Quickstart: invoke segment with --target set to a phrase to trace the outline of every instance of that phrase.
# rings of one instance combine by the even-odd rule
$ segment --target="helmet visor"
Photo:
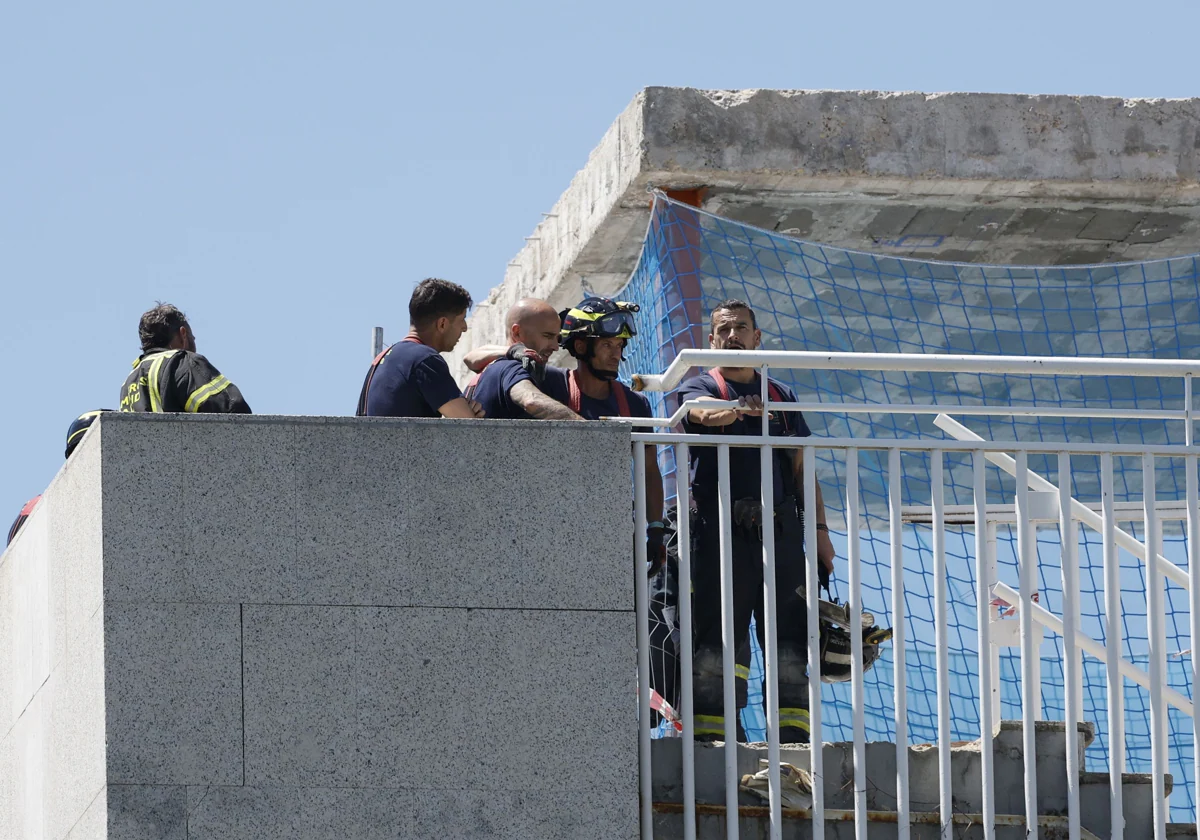
[[[608,314],[597,319],[594,323],[594,335],[603,338],[631,338],[637,334],[632,313],[627,311],[620,311]]]

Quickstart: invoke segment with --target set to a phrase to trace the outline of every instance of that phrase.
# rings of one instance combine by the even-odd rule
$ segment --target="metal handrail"
[[[1155,409],[1151,410],[1023,405],[1001,406],[977,405],[895,404],[831,402],[783,402],[771,401],[769,407],[774,410],[815,413],[937,415],[950,411],[956,414],[971,416],[1052,417],[1069,418],[1171,420],[1186,421],[1189,413],[1182,409]],[[677,410],[667,418],[647,417],[605,417],[637,427],[674,427],[693,409],[744,408],[743,404],[735,400],[691,399],[681,404]]]
[[[857,370],[986,374],[1170,377],[1178,378],[1200,375],[1200,360],[1125,359],[1081,356],[1069,357],[833,352],[686,349],[681,351],[662,374],[637,374],[632,379],[633,389],[641,391],[669,391],[680,383],[690,368],[719,366],[726,368],[764,367],[815,370]]]
[[[1200,637],[1200,587],[1190,579],[1200,573],[1200,496],[1195,475],[1200,451],[1193,438],[1192,376],[1200,372],[1200,361],[1136,359],[684,350],[663,374],[633,377],[637,390],[668,391],[694,366],[759,367],[763,410],[859,414],[937,414],[936,425],[956,439],[802,438],[771,436],[769,423],[757,434],[700,435],[647,427],[673,427],[693,409],[744,408],[732,400],[687,400],[668,418],[620,418],[631,425],[636,464],[647,464],[648,446],[673,445],[684,462],[690,446],[714,447],[717,461],[725,740],[735,740],[733,656],[730,451],[744,447],[759,448],[762,508],[773,509],[772,463],[775,449],[803,451],[803,498],[816,498],[815,452],[832,449],[846,452],[848,555],[857,557],[857,465],[859,451],[887,451],[892,614],[904,616],[903,542],[900,529],[912,512],[900,504],[901,452],[929,452],[938,478],[945,452],[972,453],[980,684],[982,810],[984,838],[994,839],[996,802],[991,751],[994,712],[989,702],[995,677],[983,658],[992,656],[991,596],[998,595],[1021,607],[1019,615],[1023,718],[1026,825],[1037,823],[1034,724],[1040,712],[1040,643],[1042,626],[1064,636],[1069,753],[1078,752],[1076,723],[1082,709],[1082,652],[1096,656],[1106,663],[1112,775],[1110,801],[1114,837],[1120,837],[1125,815],[1119,780],[1125,767],[1121,679],[1128,678],[1150,690],[1154,794],[1161,794],[1166,766],[1166,710],[1169,705],[1186,713],[1200,726],[1200,706],[1165,684],[1164,641],[1152,642],[1149,672],[1122,658],[1118,642],[1122,638],[1118,547],[1139,556],[1148,567],[1148,600],[1161,612],[1164,579],[1191,590],[1193,648]],[[1036,375],[1181,377],[1184,383],[1182,408],[1156,410],[1019,405],[977,406],[771,401],[766,382],[768,368]],[[947,416],[946,412],[968,415],[1151,419],[1185,424],[1184,445],[984,440]],[[1154,457],[1184,458],[1189,469],[1187,499],[1160,511],[1150,485],[1142,502],[1147,544],[1116,527],[1117,509],[1112,490],[1114,457],[1142,457],[1143,480],[1153,483]],[[781,837],[777,665],[773,531],[763,534],[765,627],[764,674],[766,695],[771,837]],[[985,468],[989,461],[1017,478],[1017,498],[1011,516],[1019,527],[1020,591],[995,580],[995,548],[989,545]],[[1084,634],[1078,625],[1078,568],[1071,548],[1079,523],[1100,532],[1104,551],[1105,645]],[[1045,520],[1044,507],[1031,491],[1058,495],[1057,524],[1063,534],[1063,617],[1056,616],[1035,601],[1036,544],[1031,523]],[[1104,492],[1099,513],[1071,498],[1068,485],[1057,487],[1028,468],[1033,453],[1058,455],[1060,474],[1069,476],[1072,455],[1100,455]],[[903,837],[912,810],[908,800],[904,624],[901,617],[894,628],[898,830]],[[862,723],[862,670],[856,645],[851,664],[855,809],[844,814],[865,832],[865,734]],[[690,667],[684,655],[684,838],[697,836]],[[945,544],[939,534],[949,522],[971,516],[965,506],[946,506],[940,478],[931,483],[935,578],[945,576]],[[1163,519],[1187,516],[1190,568],[1185,571],[1145,545],[1156,546]],[[947,773],[950,745],[949,664],[939,655],[937,665],[939,761]],[[819,679],[820,645],[815,564],[809,564],[807,590],[810,679]],[[824,837],[825,822],[822,750],[811,751],[813,838]],[[736,749],[725,752],[725,806],[733,807],[739,795]],[[947,648],[946,592],[938,588],[934,624],[938,650]],[[1068,826],[1073,836],[1081,836],[1078,780],[1068,780]],[[646,526],[644,470],[635,468],[636,527]],[[822,729],[820,691],[810,693],[811,738],[819,743]],[[940,784],[941,806],[936,818],[945,833],[955,819],[949,810],[948,777]],[[646,642],[646,595],[640,580],[636,601],[640,648]],[[803,518],[805,556],[816,556],[817,539],[815,517]],[[861,580],[854,565],[850,576],[850,604],[861,605]],[[678,470],[675,478],[682,506],[689,496],[686,470]],[[1165,806],[1156,802],[1154,835],[1163,838]],[[680,568],[690,568],[689,540],[679,540]],[[690,653],[692,642],[690,621],[680,628],[680,644]],[[643,778],[643,830],[653,821]],[[1150,633],[1166,636],[1162,615],[1151,617]],[[648,716],[642,716],[639,742],[648,744]],[[725,823],[729,840],[738,838],[737,820]],[[639,650],[639,677],[645,678],[645,650]],[[1068,757],[1068,777],[1079,770],[1078,761]]]

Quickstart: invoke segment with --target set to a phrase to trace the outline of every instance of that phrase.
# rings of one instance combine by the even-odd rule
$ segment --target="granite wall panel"
[[[88,435],[0,566],[0,833],[15,840],[256,838],[559,837],[634,837],[637,829],[634,627],[632,607],[628,428],[612,425],[311,418],[106,415]],[[587,481],[563,478],[586,464]]]
[[[240,784],[243,778],[241,632],[240,606],[233,604],[148,604],[108,603],[105,620],[108,775],[109,784]]]

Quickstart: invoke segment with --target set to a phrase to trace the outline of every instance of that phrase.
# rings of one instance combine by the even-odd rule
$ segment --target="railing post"
[[[770,840],[782,840],[781,782],[780,777],[778,658],[778,618],[776,586],[774,508],[774,454],[770,441],[768,370],[764,365],[760,375],[761,397],[763,404],[762,431],[763,445],[760,450],[760,483],[763,518],[762,539],[763,557],[764,615],[759,619],[764,620],[764,690],[765,712],[768,740],[768,774],[770,829]]]
[[[1188,554],[1190,621],[1190,673],[1194,704],[1192,720],[1193,732],[1194,780],[1200,785],[1200,703],[1195,694],[1195,687],[1200,681],[1200,613],[1200,491],[1197,472],[1198,460],[1196,455],[1186,455],[1185,460],[1187,513],[1187,550]],[[1193,821],[1200,821],[1200,796],[1194,804]]]
[[[1164,582],[1158,560],[1160,534],[1156,503],[1155,457],[1148,454],[1143,457],[1143,481],[1145,557],[1147,593],[1149,673],[1151,683],[1150,698],[1150,732],[1154,832],[1154,840],[1166,840],[1167,798],[1164,778],[1167,771],[1167,759],[1165,747],[1166,731],[1166,709],[1163,691],[1166,677],[1166,635]]]
[[[1184,399],[1185,423],[1185,445],[1192,446],[1194,438],[1193,375],[1189,373],[1184,378],[1184,390],[1185,394]]]
[[[1036,713],[1040,705],[1041,686],[1037,679],[1037,671],[1034,657],[1041,655],[1035,647],[1033,627],[1032,609],[1037,561],[1036,545],[1032,543],[1033,527],[1031,523],[1028,482],[1028,453],[1021,449],[1017,455],[1016,496],[1016,520],[1020,594],[1020,602],[1018,611],[1022,673],[1022,734],[1024,758],[1024,789],[1027,836],[1036,837],[1038,812],[1036,756]]]
[[[993,736],[995,723],[998,719],[998,709],[994,709],[995,678],[993,672],[993,660],[995,653],[990,639],[991,609],[991,577],[995,554],[995,526],[987,520],[986,481],[986,464],[984,451],[978,450],[973,453],[973,490],[975,535],[977,620],[980,691],[979,705],[982,803],[982,827],[985,840],[995,840],[995,802]]]
[[[939,784],[940,840],[950,840],[953,827],[952,797],[950,697],[949,684],[947,575],[945,540],[944,486],[943,451],[935,448],[931,453],[931,467],[932,544],[934,572],[937,715]]]
[[[810,444],[805,444],[802,449],[803,465],[803,494],[805,509],[804,521],[809,668],[810,769],[812,776],[812,840],[823,840],[825,835],[824,792],[821,703],[819,605],[819,588],[816,516],[815,512],[816,486],[816,449]]]
[[[1068,840],[1080,840],[1080,763],[1079,726],[1082,716],[1082,658],[1076,642],[1076,632],[1080,618],[1079,600],[1078,543],[1077,527],[1071,512],[1071,462],[1069,453],[1061,452],[1058,457],[1059,503],[1059,522],[1063,603],[1063,642],[1066,737],[1066,768],[1068,792]]]
[[[738,788],[739,784],[737,726],[738,711],[735,684],[735,640],[732,553],[732,508],[730,482],[729,444],[719,444],[717,448],[721,579],[722,655],[725,784],[726,802],[726,828],[728,840],[738,840],[739,833]]]
[[[889,527],[891,572],[894,667],[894,699],[896,715],[896,789],[898,820],[897,840],[908,840],[910,835],[909,816],[909,785],[905,641],[904,623],[906,614],[904,601],[902,523],[901,517],[902,493],[901,451],[894,447],[888,450]]]
[[[865,709],[862,634],[851,632],[852,656],[851,666],[854,768],[853,772],[855,829],[856,840],[868,840],[865,729]],[[847,489],[846,516],[850,611],[851,616],[861,615],[863,610],[861,592],[859,500],[858,449],[847,450]]]
[[[635,503],[635,620],[637,624],[637,646],[640,801],[641,829],[643,840],[653,840],[653,813],[651,757],[649,619],[648,612],[649,598],[647,572],[646,520],[645,443],[634,442]]]
[[[683,827],[684,840],[696,840],[693,666],[693,636],[690,527],[689,446],[683,442],[676,449],[676,490],[679,622],[680,634],[680,687],[681,715],[683,727],[682,737]]]
[[[1113,458],[1111,453],[1105,451],[1101,456],[1101,481],[1103,529],[1102,538],[1105,602],[1105,624],[1108,733],[1110,784],[1111,840],[1123,840],[1124,824],[1122,793],[1122,775],[1125,769],[1123,678],[1120,671],[1122,627],[1120,583],[1120,572],[1115,539]]]
[[[991,591],[998,579],[998,526],[996,522],[987,518],[985,506],[984,516],[986,539],[986,552],[981,555],[985,559],[984,570],[988,596],[984,600],[986,612],[986,620],[989,625],[996,621],[996,615],[991,606]],[[1002,721],[1000,683],[1000,645],[993,639],[987,647],[980,651],[986,650],[990,689],[987,693],[987,698],[990,705],[992,722]]]

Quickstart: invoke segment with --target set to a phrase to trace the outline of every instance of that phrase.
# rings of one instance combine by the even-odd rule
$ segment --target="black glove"
[[[746,536],[752,539],[762,540],[762,530],[764,519],[761,501],[751,498],[735,500],[733,507],[733,525],[743,531]]]
[[[647,528],[647,563],[648,575],[652,577],[666,562],[665,529],[660,526]]]
[[[519,362],[538,388],[541,389],[544,381],[545,366],[537,354],[521,343],[517,343],[510,346],[505,354],[505,358],[511,360]]]

